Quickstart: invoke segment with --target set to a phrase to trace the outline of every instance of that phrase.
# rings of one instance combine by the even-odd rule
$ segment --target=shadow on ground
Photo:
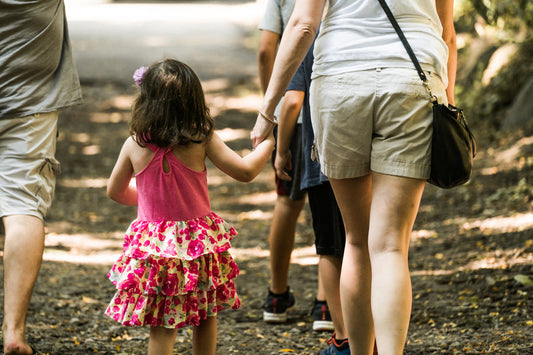
[[[518,132],[501,138],[498,142],[480,142],[481,149],[472,182],[454,190],[440,190],[428,185],[415,227],[410,252],[413,288],[413,310],[406,354],[490,353],[525,354],[533,350],[532,287],[518,275],[532,278],[533,246],[533,163],[531,159],[533,137]],[[135,208],[120,206],[105,196],[106,181],[128,131],[129,108],[134,89],[111,83],[84,83],[85,104],[65,111],[61,116],[58,155],[64,171],[58,179],[55,202],[47,223],[48,235],[44,262],[31,305],[28,320],[30,342],[43,354],[141,354],[146,352],[148,329],[122,327],[102,314],[115,290],[105,275],[121,249],[122,234],[135,215]],[[254,183],[244,184],[233,181],[209,166],[209,183],[213,209],[234,225],[240,233],[233,243],[234,253],[241,270],[236,284],[244,305],[239,311],[224,311],[219,318],[219,354],[277,354],[281,353],[316,354],[325,347],[330,334],[313,332],[308,313],[313,301],[317,278],[310,215],[307,208],[299,219],[294,262],[291,267],[290,284],[298,301],[286,324],[273,326],[263,323],[261,306],[269,281],[267,237],[274,199],[272,170],[268,165]],[[254,121],[258,98],[253,79],[206,91],[220,133],[234,149],[244,154],[250,147],[248,132]],[[175,348],[175,354],[190,354],[191,330],[180,330]]]

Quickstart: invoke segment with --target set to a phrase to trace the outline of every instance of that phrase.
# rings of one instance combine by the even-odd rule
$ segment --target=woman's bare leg
[[[347,179],[330,179],[346,230],[346,243],[342,266],[340,284],[340,295],[344,321],[350,344],[351,354],[371,354],[374,342],[372,314],[371,309],[371,288],[372,276],[368,248],[368,227],[371,201],[372,197],[372,178],[370,174],[363,177]]]
[[[408,265],[408,252],[410,236],[417,213],[425,184],[424,180],[407,178],[373,173],[373,196],[370,216],[369,237],[369,251],[372,268],[372,311],[378,351],[383,354],[402,354],[406,340],[411,312],[412,293],[410,275]]]

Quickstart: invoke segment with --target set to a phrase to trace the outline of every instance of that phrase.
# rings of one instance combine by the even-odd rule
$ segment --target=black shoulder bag
[[[383,8],[404,46],[417,71],[419,76],[429,95],[429,99],[433,106],[433,127],[431,161],[431,173],[428,182],[440,188],[450,188],[464,184],[470,179],[472,173],[473,159],[476,154],[476,141],[468,126],[462,110],[451,105],[446,106],[438,103],[437,99],[432,93],[427,78],[407,40],[388,6],[385,0],[378,0]]]

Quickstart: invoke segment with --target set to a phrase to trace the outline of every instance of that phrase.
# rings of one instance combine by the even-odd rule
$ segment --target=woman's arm
[[[136,185],[131,183],[134,171],[130,156],[132,150],[136,144],[131,137],[126,140],[123,146],[110,176],[107,187],[107,195],[115,201],[125,205],[132,206],[137,205],[137,192]]]
[[[457,65],[457,51],[456,34],[453,19],[453,14],[454,0],[436,0],[437,11],[443,28],[443,38],[449,49],[449,56],[447,65],[448,79],[448,86],[446,92],[449,103],[455,105],[454,93]]]
[[[266,91],[260,111],[269,118],[273,118],[275,109],[291,80],[314,40],[318,30],[326,2],[326,0],[297,0],[296,4],[288,24],[283,34],[268,87]],[[273,128],[273,125],[259,114],[250,136],[254,147],[265,138]]]
[[[306,92],[294,90],[290,90],[286,92],[281,106],[277,136],[277,142],[275,164],[275,170],[278,177],[283,180],[291,180],[291,178],[285,169],[290,170],[292,169],[291,162],[290,142],[302,107]]]
[[[271,155],[274,148],[274,139],[271,133],[263,142],[256,147],[256,149],[244,157],[242,157],[226,145],[222,139],[215,132],[208,141],[206,151],[207,156],[213,163],[219,169],[231,177],[241,182],[248,182],[254,179],[263,169]]]

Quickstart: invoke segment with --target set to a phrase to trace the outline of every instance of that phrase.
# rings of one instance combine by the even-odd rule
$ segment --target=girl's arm
[[[137,192],[136,185],[131,183],[134,171],[131,159],[131,153],[135,148],[136,144],[131,137],[126,140],[123,146],[110,176],[107,187],[107,195],[115,201],[125,205],[132,206],[137,205]]]
[[[283,34],[275,61],[273,70],[268,87],[266,91],[260,111],[272,120],[275,109],[291,80],[312,44],[317,34],[325,5],[327,0],[305,0],[296,2],[292,15]],[[273,130],[273,125],[265,119],[259,114],[257,118],[256,123],[250,135],[254,147],[266,137]]]
[[[448,86],[446,90],[447,97],[450,104],[455,105],[454,93],[457,65],[457,51],[456,34],[453,19],[453,14],[454,0],[436,0],[437,11],[443,28],[443,38],[449,49],[449,56],[447,65],[448,77]]]
[[[305,92],[296,90],[288,90],[285,94],[280,111],[279,123],[277,135],[277,143],[275,163],[275,170],[278,177],[283,180],[290,180],[292,179],[285,169],[292,170],[291,161],[290,143],[298,118],[305,96]]]
[[[274,139],[272,133],[249,154],[244,157],[242,157],[226,145],[224,141],[214,132],[207,144],[206,151],[207,157],[212,161],[215,166],[228,175],[237,180],[243,182],[248,182],[254,179],[263,169],[272,153],[274,146]]]

